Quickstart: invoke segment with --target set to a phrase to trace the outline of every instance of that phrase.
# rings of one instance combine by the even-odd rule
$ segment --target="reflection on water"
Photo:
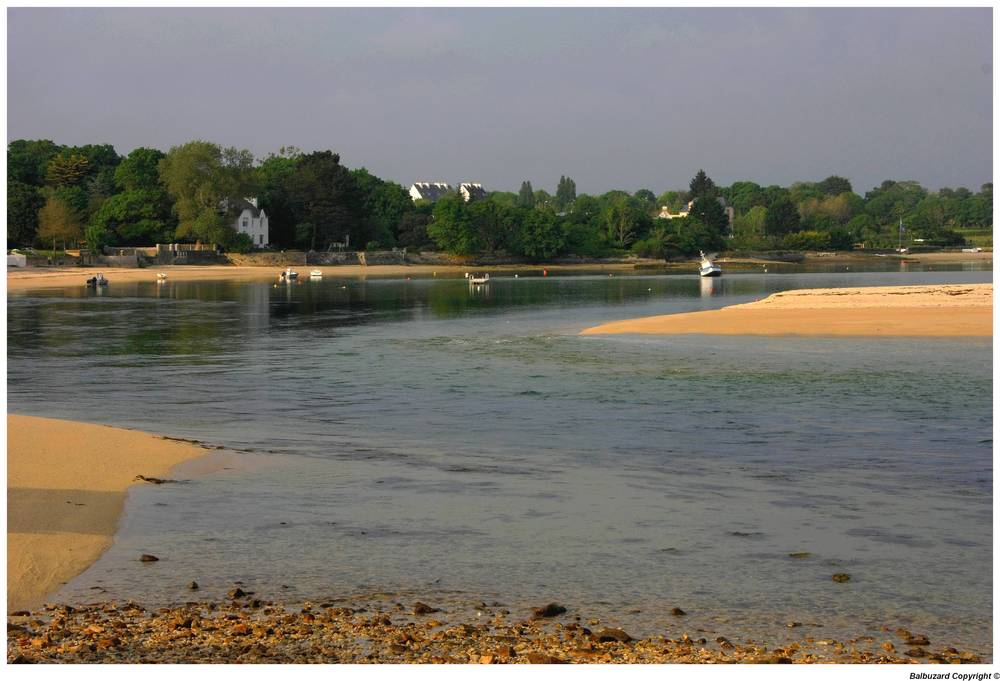
[[[556,599],[648,634],[677,626],[666,614],[675,605],[691,613],[685,624],[781,638],[789,621],[823,624],[807,634],[831,638],[887,625],[917,628],[935,638],[990,650],[992,579],[991,339],[863,339],[698,337],[578,337],[579,329],[611,319],[720,307],[788,288],[991,281],[990,271],[949,272],[729,274],[717,280],[688,276],[495,277],[481,290],[457,279],[325,279],[294,284],[211,282],[114,285],[100,298],[72,288],[13,295],[8,300],[8,387],[11,410],[114,424],[200,439],[256,454],[183,484],[135,489],[114,547],[60,596],[91,601],[98,585],[103,596],[156,601],[187,600],[184,584],[195,578],[210,597],[243,580],[263,596],[285,600],[386,591],[469,601],[498,599],[513,604]],[[152,568],[133,560],[142,551],[162,557]],[[835,571],[853,575],[846,585],[830,581]]]

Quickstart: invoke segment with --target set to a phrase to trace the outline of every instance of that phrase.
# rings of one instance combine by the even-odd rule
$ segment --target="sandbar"
[[[8,612],[36,607],[42,599],[88,567],[110,546],[125,502],[127,488],[135,482],[135,476],[164,477],[175,464],[206,454],[204,447],[187,442],[166,439],[142,432],[55,419],[7,414],[7,507],[8,511],[7,560]]]
[[[898,286],[794,290],[777,293],[759,301],[712,310],[646,317],[612,322],[585,329],[580,335],[629,334],[686,334],[779,336],[788,335],[813,336],[992,337],[992,284],[957,284],[951,285]]]

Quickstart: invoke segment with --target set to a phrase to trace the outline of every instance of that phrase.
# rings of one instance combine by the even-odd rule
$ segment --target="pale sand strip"
[[[795,290],[779,293],[759,301],[715,310],[656,316],[613,322],[586,329],[580,335],[617,334],[676,334],[850,336],[992,336],[992,284],[974,284]]]
[[[206,449],[193,444],[165,439],[137,431],[59,420],[8,414],[7,420],[7,521],[7,579],[8,611],[37,607],[44,597],[84,570],[110,546],[124,503],[127,489],[138,475],[162,478],[175,464],[206,454]]]
[[[108,278],[110,285],[137,282],[156,282],[158,272],[167,274],[167,282],[228,280],[237,281],[276,281],[284,266],[189,265],[185,266],[163,266],[138,269],[128,268],[67,267],[57,268],[7,268],[8,292],[40,288],[84,286],[85,280],[100,271]],[[597,263],[592,264],[524,265],[498,265],[492,266],[470,265],[384,265],[294,266],[301,279],[308,279],[308,273],[315,268],[321,270],[326,277],[392,277],[445,275],[454,276],[469,272],[493,272],[505,270],[548,270],[552,272],[595,271],[632,271],[636,266],[632,263]]]

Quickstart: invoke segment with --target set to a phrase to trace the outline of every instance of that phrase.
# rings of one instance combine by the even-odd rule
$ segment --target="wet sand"
[[[992,284],[973,284],[794,290],[777,293],[763,300],[714,310],[647,317],[613,322],[586,329],[580,335],[625,334],[675,334],[845,336],[992,337]]]
[[[8,512],[7,559],[8,611],[37,606],[44,597],[84,570],[110,546],[125,502],[127,488],[135,483],[135,476],[164,477],[175,464],[206,454],[205,448],[192,443],[170,440],[141,432],[68,421],[8,414],[7,419],[7,508]]]

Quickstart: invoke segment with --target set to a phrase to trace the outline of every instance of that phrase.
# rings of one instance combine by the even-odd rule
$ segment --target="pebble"
[[[507,663],[526,662],[538,664],[569,663],[819,663],[914,663],[919,662],[982,663],[979,654],[950,647],[911,646],[900,656],[891,644],[863,636],[851,638],[848,646],[832,639],[783,641],[777,647],[762,641],[738,643],[718,635],[717,648],[705,649],[706,639],[685,635],[679,640],[666,640],[662,635],[638,640],[620,629],[604,628],[592,635],[581,624],[534,620],[507,623],[496,619],[482,625],[449,618],[418,624],[411,621],[393,624],[386,613],[392,603],[353,601],[341,608],[268,604],[260,610],[250,611],[243,602],[222,601],[187,602],[173,607],[144,608],[138,604],[96,603],[72,607],[53,605],[8,622],[7,663],[235,663],[376,662]],[[923,635],[906,633],[912,641]],[[316,601],[333,606],[333,601]]]
[[[832,576],[832,581],[839,583],[845,583],[851,580],[851,576],[847,573],[837,573]]]
[[[151,554],[141,554],[139,560],[142,562],[155,562],[159,561],[159,558]]]
[[[566,608],[554,602],[533,610],[533,618],[549,618],[558,616],[558,615],[566,613]]]

